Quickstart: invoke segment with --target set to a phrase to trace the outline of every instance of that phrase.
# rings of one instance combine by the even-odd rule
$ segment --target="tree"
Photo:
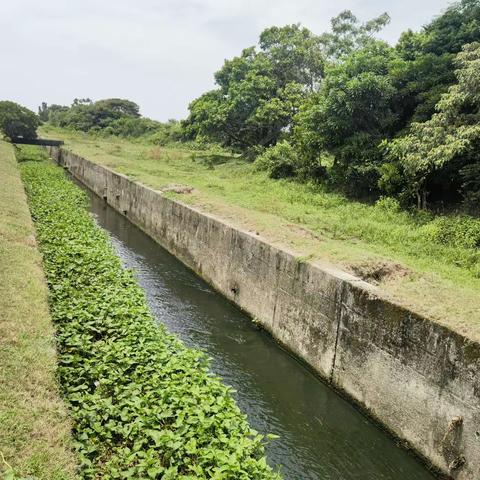
[[[396,47],[397,54],[403,61],[396,70],[392,71],[393,80],[397,88],[397,108],[400,118],[399,128],[405,127],[412,121],[425,121],[431,117],[441,96],[455,80],[453,64],[454,54],[446,53],[439,55],[430,52],[426,52],[424,47],[427,37],[424,32],[416,33],[408,31],[403,33]]]
[[[47,116],[49,121],[53,124],[62,127],[67,127],[86,132],[95,129],[104,129],[110,126],[114,122],[124,118],[138,119],[140,117],[139,106],[135,103],[129,100],[116,98],[100,100],[96,102],[88,99],[74,99],[71,108],[54,105],[49,107],[43,104],[40,108],[42,115]]]
[[[355,51],[363,48],[374,39],[374,35],[384,28],[390,21],[390,16],[385,13],[364,23],[360,23],[359,19],[349,10],[345,10],[335,17],[331,19],[331,32],[324,33],[318,38],[322,44],[327,57],[333,60],[338,60],[350,54]]]
[[[38,107],[38,114],[39,118],[43,121],[48,121],[48,107],[46,102],[42,102],[41,106]]]
[[[41,106],[38,107],[38,115],[41,121],[47,122],[52,120],[58,113],[68,111],[70,107],[54,104],[48,105],[46,102],[42,102]]]
[[[75,98],[72,103],[72,108],[73,106],[86,105],[90,105],[93,103],[91,99],[89,98]]]
[[[425,27],[425,31],[427,38],[424,46],[424,50],[429,53],[433,53],[437,55],[442,55],[446,53],[451,53],[455,54],[461,51],[463,45],[480,41],[480,0],[461,0],[448,7],[444,13],[433,20],[430,24]]]
[[[139,106],[132,101],[124,99],[116,98],[111,98],[97,101],[93,105],[97,111],[101,111],[108,112],[109,115],[113,115],[118,116],[118,118],[126,116],[127,117],[140,117]]]
[[[37,137],[36,129],[40,124],[40,119],[36,114],[25,107],[10,101],[0,101],[0,130],[9,138],[17,137],[32,138],[32,139]]]
[[[275,144],[280,137],[290,130],[294,116],[305,98],[318,87],[324,72],[324,63],[318,39],[308,30],[297,25],[289,25],[281,28],[273,27],[262,32],[259,43],[259,49],[252,47],[245,49],[240,56],[226,61],[223,67],[214,76],[219,88],[206,93],[190,104],[190,115],[183,125],[188,138],[208,138],[224,145],[243,152],[254,151]]]
[[[398,97],[399,105],[403,105],[403,127],[411,121],[422,122],[428,120],[435,111],[435,106],[439,101],[441,97],[455,81],[454,66],[455,57],[464,44],[480,41],[480,0],[463,0],[453,4],[441,15],[436,18],[419,32],[413,32],[409,30],[403,33],[396,47],[399,56],[406,61],[403,70],[397,73],[396,81],[399,91]]]
[[[390,75],[390,70],[396,61],[395,51],[384,42],[376,41],[370,43],[364,48],[351,54],[341,63],[335,64],[328,69],[321,90],[306,102],[295,119],[295,141],[304,156],[314,157],[326,152],[335,158],[330,174],[335,184],[343,188],[347,193],[359,196],[368,196],[375,192],[378,174],[378,165],[381,161],[381,153],[377,147],[381,139],[392,135],[397,117],[392,107],[395,91]]]
[[[318,88],[324,73],[325,61],[320,38],[307,29],[297,24],[280,27],[272,27],[265,30],[260,34],[259,45],[261,50],[272,66],[272,71],[279,85],[284,87],[290,83],[295,83],[303,86],[312,92]]]
[[[406,192],[416,196],[418,208],[426,208],[429,193],[440,185],[442,189],[454,194],[459,187],[466,199],[480,199],[480,185],[476,176],[480,169],[480,43],[473,43],[464,46],[462,52],[458,54],[455,62],[458,68],[456,72],[457,83],[448,90],[442,97],[436,108],[437,112],[426,122],[412,124],[408,135],[386,144],[388,155],[393,162],[398,162],[408,180]]]

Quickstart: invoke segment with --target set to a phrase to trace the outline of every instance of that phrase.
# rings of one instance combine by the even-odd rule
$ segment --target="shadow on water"
[[[282,471],[286,480],[430,480],[434,478],[421,463],[395,444],[391,438],[278,346],[269,335],[257,329],[249,317],[212,289],[203,281],[141,231],[91,193],[92,211],[97,221],[111,236],[115,249],[125,265],[135,270],[140,284],[145,290],[149,304],[157,320],[165,324],[170,331],[178,335],[187,345],[203,349],[212,359],[212,370],[237,391],[236,398],[240,407],[247,415],[252,426],[262,433],[274,433],[281,437],[267,445],[268,463]]]

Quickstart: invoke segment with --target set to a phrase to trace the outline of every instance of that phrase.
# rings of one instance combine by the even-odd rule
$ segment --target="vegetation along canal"
[[[268,334],[257,329],[249,317],[230,303],[140,230],[94,195],[90,194],[93,212],[99,224],[111,235],[116,251],[126,266],[135,269],[140,284],[144,289],[154,316],[188,345],[202,349],[212,358],[212,368],[225,382],[237,390],[236,397],[241,408],[247,415],[252,426],[262,433],[273,433],[281,436],[267,446],[267,455],[270,465],[280,468],[285,479],[352,480],[425,480],[434,478],[423,465],[401,448],[386,434],[279,347]]]

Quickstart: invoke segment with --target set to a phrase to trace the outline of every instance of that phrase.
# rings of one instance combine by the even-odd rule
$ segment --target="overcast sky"
[[[259,33],[266,27],[300,22],[317,34],[329,28],[329,19],[345,9],[350,9],[364,21],[387,11],[393,20],[381,37],[393,43],[406,28],[418,29],[450,4],[449,0],[168,0],[0,0],[0,99],[14,100],[34,110],[42,102],[68,104],[76,97],[97,99],[112,97],[128,98],[140,104],[142,114],[160,120],[185,117],[189,101],[213,86],[213,73],[222,65],[224,60],[240,53],[242,49],[256,43]]]

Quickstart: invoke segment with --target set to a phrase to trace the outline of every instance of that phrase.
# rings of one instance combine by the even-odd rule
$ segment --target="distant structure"
[[[60,140],[42,139],[32,139],[21,137],[12,137],[10,142],[17,144],[26,144],[44,146],[53,146],[57,147],[62,145],[65,143],[64,142]]]

